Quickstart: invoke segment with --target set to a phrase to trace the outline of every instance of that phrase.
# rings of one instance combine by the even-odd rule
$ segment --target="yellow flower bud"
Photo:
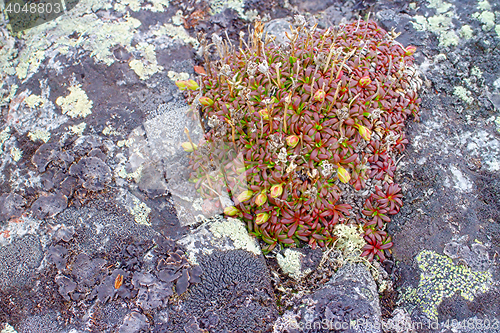
[[[325,91],[322,89],[320,89],[315,92],[313,97],[315,101],[322,102],[324,101],[325,97]]]
[[[214,101],[211,99],[207,97],[204,96],[199,98],[200,103],[205,106],[210,106],[214,104]]]
[[[414,54],[416,50],[416,47],[411,45],[409,46],[405,49],[405,54],[406,56],[410,56]]]
[[[360,78],[359,82],[358,82],[361,87],[365,87],[369,85],[371,82],[371,80],[369,76],[364,76]]]
[[[195,81],[191,79],[186,82],[186,87],[191,90],[196,90],[200,87],[199,86],[196,81]]]
[[[264,110],[259,111],[259,113],[264,120],[269,120],[269,112],[267,108],[262,109]]]
[[[348,171],[344,168],[339,165],[338,166],[337,175],[340,181],[344,183],[348,183],[350,179],[350,175]]]
[[[267,195],[264,190],[261,193],[257,195],[255,202],[257,206],[261,206],[265,203],[267,202]]]
[[[253,197],[253,193],[254,194],[251,190],[246,190],[248,191],[244,191],[237,196],[237,200],[240,202],[243,202],[248,200]]]
[[[358,130],[362,138],[366,140],[366,141],[370,141],[371,133],[371,131],[367,128],[366,127],[361,125],[357,125]]]
[[[291,135],[286,138],[286,140],[287,144],[291,147],[294,148],[299,142],[299,137],[295,135]]]
[[[240,214],[240,210],[233,206],[229,206],[224,208],[224,214],[228,215],[229,216],[235,216]]]
[[[271,187],[270,192],[271,197],[276,198],[280,196],[283,192],[283,188],[282,184],[276,184]]]
[[[268,221],[268,220],[270,216],[268,213],[260,213],[258,214],[257,214],[255,222],[258,225],[260,225]]]
[[[197,149],[197,145],[193,143],[192,145],[190,142],[184,142],[182,143],[181,144],[182,148],[187,152],[192,152]]]

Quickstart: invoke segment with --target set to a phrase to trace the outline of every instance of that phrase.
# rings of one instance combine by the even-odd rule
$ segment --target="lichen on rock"
[[[56,104],[60,106],[62,110],[62,113],[67,115],[73,118],[80,117],[84,118],[91,114],[91,111],[93,103],[88,97],[85,92],[81,87],[81,84],[68,87],[70,93],[66,97],[61,96],[56,99]]]
[[[474,271],[470,268],[462,265],[455,265],[451,258],[437,253],[433,251],[423,250],[417,255],[415,259],[420,271],[420,280],[417,287],[411,287],[406,290],[403,296],[403,300],[415,305],[431,320],[438,320],[438,315],[437,308],[444,298],[452,297],[453,295],[457,294],[469,301],[473,301],[476,295],[488,291],[490,288],[492,280],[492,273],[489,271]]]

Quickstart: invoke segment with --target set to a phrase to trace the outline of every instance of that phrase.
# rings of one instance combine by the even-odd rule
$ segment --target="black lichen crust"
[[[254,255],[242,250],[235,250],[231,251],[217,251],[200,259],[200,266],[203,271],[201,282],[189,290],[187,299],[169,309],[169,323],[155,327],[155,332],[178,332],[207,330],[211,332],[268,332],[272,330],[272,325],[278,314],[275,304],[275,298],[271,288],[268,269],[263,258]]]

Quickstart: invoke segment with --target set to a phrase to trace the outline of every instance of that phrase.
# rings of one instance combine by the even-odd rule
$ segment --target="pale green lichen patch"
[[[243,6],[245,5],[244,0],[210,0],[209,2],[211,14],[214,15],[221,13],[224,9],[231,9],[235,10],[242,19],[247,20],[252,20],[258,15],[257,11],[253,10],[245,11]]]
[[[491,6],[489,2],[490,1],[485,0],[483,1],[479,1],[478,4],[478,9],[483,10],[491,10]]]
[[[419,307],[431,320],[438,320],[438,314],[437,308],[444,298],[449,298],[456,294],[458,294],[468,301],[473,301],[475,296],[479,293],[485,292],[489,290],[492,282],[492,275],[490,271],[478,272],[473,271],[469,268],[461,265],[455,265],[449,257],[428,250],[424,250],[417,255],[416,262],[421,271],[419,285],[415,288],[408,288],[402,296],[404,300]]]
[[[458,97],[467,103],[470,104],[474,102],[474,99],[471,92],[465,88],[461,86],[455,86],[454,89],[454,95]]]
[[[68,87],[70,93],[68,96],[64,97],[61,96],[56,99],[56,104],[60,106],[62,110],[62,113],[67,115],[73,118],[77,117],[81,117],[83,118],[91,114],[91,110],[93,102],[89,100],[85,92],[81,87],[81,85],[76,85]]]
[[[460,33],[463,38],[468,39],[472,38],[473,34],[473,32],[472,28],[468,25],[463,25],[460,30]]]
[[[183,12],[180,10],[176,12],[176,13],[172,18],[172,23],[177,26],[179,26],[183,24],[184,23],[183,16]]]
[[[451,11],[443,14],[439,14],[428,18],[417,14],[414,18],[416,22],[413,22],[414,26],[417,30],[427,30],[432,32],[438,35],[440,45],[445,47],[459,44],[459,38],[457,34],[452,28],[452,24],[453,12]]]
[[[4,73],[8,75],[15,75],[15,70],[12,66],[12,61],[17,57],[18,53],[18,48],[15,47],[15,38],[14,38],[8,34],[4,34],[0,40],[0,73]]]
[[[189,79],[189,74],[184,72],[178,73],[174,71],[168,71],[168,76],[172,81],[185,80]]]
[[[352,256],[358,256],[362,253],[361,248],[366,245],[366,241],[364,239],[361,235],[364,232],[361,225],[353,225],[355,224],[348,225],[342,224],[338,224],[335,227],[334,235],[338,237],[335,243],[335,247],[343,253],[345,257]]]
[[[473,17],[477,19],[483,24],[482,28],[484,31],[488,31],[494,28],[495,26],[495,14],[492,12],[488,11],[484,11],[480,13],[477,13],[479,12],[472,14],[472,18]]]
[[[134,220],[139,224],[146,225],[151,225],[149,219],[149,215],[152,209],[147,206],[147,205],[136,198],[133,199],[134,204],[131,210],[131,214],[134,216]]]
[[[415,29],[420,30],[426,30],[435,33],[438,37],[439,41],[439,45],[445,47],[458,45],[460,40],[457,31],[459,32],[462,37],[467,39],[472,37],[473,33],[471,27],[468,25],[461,26],[459,30],[455,31],[455,27],[452,20],[456,17],[455,13],[455,7],[453,4],[439,0],[429,0],[428,7],[436,9],[436,15],[427,17],[420,15],[415,15],[413,24]]]
[[[134,59],[129,62],[129,66],[134,70],[141,80],[146,80],[154,74],[163,70],[163,67],[158,65],[156,57],[155,46],[151,44],[145,43],[139,43],[136,47],[136,49],[140,55],[141,59]]]
[[[500,116],[498,116],[495,120],[495,124],[497,128],[497,130],[500,134]]]
[[[82,135],[87,125],[86,123],[82,122],[81,124],[77,125],[69,126],[69,129],[73,134],[78,135]]]
[[[137,183],[139,182],[142,176],[143,167],[142,163],[134,172],[128,173],[124,165],[120,165],[116,170],[116,174],[121,178],[126,179],[133,180]]]
[[[18,87],[18,85],[14,84],[9,87],[11,88],[4,89],[3,86],[6,83],[2,80],[0,83],[0,106],[7,105],[12,99],[15,95],[17,91]]]
[[[297,250],[293,249],[286,249],[283,255],[278,253],[276,258],[280,267],[285,274],[293,278],[297,281],[302,279],[306,275],[311,272],[310,268],[304,271],[301,270],[303,254]]]
[[[190,44],[195,48],[199,46],[199,42],[195,38],[191,37],[183,26],[176,26],[172,24],[167,23],[152,30],[152,34],[159,37],[164,35],[171,37],[174,41],[177,40],[181,41],[185,44]]]
[[[496,24],[498,25],[495,25],[495,31],[500,38],[500,24]]]
[[[10,151],[10,154],[12,158],[15,162],[17,162],[22,158],[22,154],[23,154],[21,150],[20,149],[16,147],[12,147]]]
[[[125,147],[130,147],[135,140],[133,139],[135,138],[128,138],[130,139],[126,139],[117,141],[117,146],[121,148],[122,147],[127,146]]]
[[[111,125],[107,125],[102,131],[103,134],[109,136],[107,135],[112,135],[117,136],[121,135],[121,133],[115,130]]]
[[[255,254],[256,255],[260,255],[261,251],[257,243],[255,238],[251,237],[245,227],[242,221],[234,218],[227,218],[227,220],[223,220],[214,222],[209,226],[209,229],[212,233],[216,239],[220,239],[229,238],[233,243],[234,249],[243,249]]]
[[[5,142],[9,139],[11,135],[10,132],[10,127],[6,127],[5,129],[0,132],[0,154],[4,153],[3,152],[3,146]]]
[[[123,12],[127,10],[127,8],[132,11],[137,12],[141,10],[148,10],[154,12],[164,12],[169,6],[169,0],[150,0],[146,1],[142,0],[117,0],[114,6],[115,11]]]
[[[54,20],[27,30],[20,36],[24,41],[24,45],[17,57],[8,61],[7,69],[2,70],[7,73],[12,74],[12,68],[15,68],[18,78],[24,80],[37,71],[48,55],[52,59],[61,53],[70,57],[80,58],[85,54],[82,50],[89,52],[96,61],[111,65],[115,60],[111,49],[118,44],[128,48],[130,45],[137,28],[141,25],[140,21],[127,15],[108,18],[99,16],[94,13],[101,9],[110,9],[111,1],[99,1],[89,0],[78,4],[72,11]],[[68,36],[79,36],[75,39]]]
[[[50,132],[45,131],[41,130],[33,130],[35,131],[30,131],[28,134],[29,139],[34,142],[38,141],[42,141],[45,143],[49,141],[51,135]]]
[[[434,8],[439,15],[448,11],[452,8],[452,4],[446,2],[441,0],[429,0],[429,4],[428,7],[430,8]]]
[[[471,74],[472,76],[476,76],[478,78],[482,77],[483,72],[476,66],[473,66],[471,70]]]
[[[24,101],[28,107],[33,108],[39,107],[42,108],[47,104],[48,100],[45,98],[41,96],[32,94],[33,95],[31,95],[24,99]]]

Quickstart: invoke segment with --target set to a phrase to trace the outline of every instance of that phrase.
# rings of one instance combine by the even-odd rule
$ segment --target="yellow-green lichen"
[[[421,15],[415,15],[413,24],[416,30],[428,30],[438,35],[439,45],[445,47],[458,45],[460,39],[454,29],[453,21],[454,13],[454,7],[452,4],[439,0],[430,0],[428,7],[436,10],[436,15],[428,17],[427,18]]]
[[[250,20],[250,21],[256,17],[258,13],[254,10],[250,10],[245,12],[244,7],[244,0],[210,0],[209,2],[211,14],[214,15],[221,13],[224,9],[231,9],[235,10],[242,19],[246,20]]]
[[[185,80],[189,79],[189,74],[184,72],[179,73],[172,71],[168,71],[168,76],[172,81]]]
[[[479,1],[478,4],[478,9],[483,10],[489,10],[491,9],[491,5],[490,5],[489,1],[485,0],[483,1]]]
[[[62,113],[67,115],[73,118],[77,117],[81,117],[83,118],[91,114],[91,110],[93,102],[89,100],[85,92],[81,87],[81,85],[76,85],[68,87],[70,93],[68,96],[64,97],[61,96],[56,99],[56,104],[60,106],[62,110]]]
[[[38,107],[42,108],[41,107],[45,106],[48,101],[44,98],[38,95],[35,95],[33,94],[24,99],[24,101],[28,107],[33,108]]]
[[[17,162],[22,158],[22,154],[23,154],[21,150],[20,149],[16,147],[12,147],[10,151],[10,154],[12,158],[15,162]]]
[[[249,235],[242,221],[232,218],[228,218],[227,220],[217,221],[210,225],[209,229],[216,238],[228,238],[232,240],[235,249],[243,249],[260,256],[261,253],[260,249],[255,239]]]
[[[167,23],[155,29],[152,29],[152,34],[155,36],[162,36],[166,35],[170,37],[174,40],[179,40],[186,44],[190,44],[194,47],[198,47],[199,43],[195,38],[191,37],[183,26],[176,26],[172,24]]]
[[[81,124],[77,125],[69,126],[69,129],[73,134],[78,135],[82,135],[87,125],[86,123],[82,122]]]
[[[500,38],[500,24],[496,24],[498,25],[495,25],[495,31]]]
[[[15,47],[15,39],[8,34],[4,34],[0,40],[0,74],[4,73],[7,75],[15,75],[15,70],[12,66],[12,61],[17,58],[18,52],[18,48]]]
[[[495,123],[497,127],[497,131],[500,132],[500,116],[499,116],[495,119]]]
[[[164,12],[169,6],[169,0],[150,0],[146,1],[142,0],[117,0],[114,6],[115,11],[123,12],[127,10],[127,8],[132,11],[137,12],[141,10],[148,10],[154,12]]]
[[[136,50],[140,53],[142,60],[134,59],[129,62],[129,66],[134,70],[141,80],[147,79],[152,75],[158,72],[163,70],[163,67],[158,65],[156,57],[155,46],[147,43],[140,43],[136,46]]]
[[[117,146],[121,148],[122,147],[127,146],[125,147],[130,147],[133,142],[135,141],[134,138],[128,138],[130,139],[121,140],[117,141]]]
[[[118,167],[116,173],[120,178],[132,180],[132,179],[137,183],[139,182],[142,176],[142,172],[144,168],[142,164],[134,171],[135,172],[129,173],[127,172],[124,165],[122,165]]]
[[[472,76],[476,76],[477,78],[481,78],[483,73],[477,66],[473,66],[471,70],[471,74]]]
[[[15,95],[17,91],[18,87],[19,86],[15,84],[10,86],[10,89],[2,89],[3,87],[4,82],[0,82],[0,106],[6,105],[6,104],[10,102]],[[8,90],[8,94],[6,96],[6,94]]]
[[[81,50],[90,52],[90,54],[96,61],[111,65],[115,60],[111,49],[118,44],[128,48],[137,29],[141,25],[140,21],[127,15],[109,18],[105,16],[101,17],[94,13],[101,9],[105,10],[110,8],[112,2],[108,1],[89,0],[80,3],[71,11],[54,20],[32,28],[19,35],[23,40],[23,47],[16,58],[9,60],[7,65],[0,69],[8,74],[12,74],[12,68],[15,68],[19,79],[25,79],[37,71],[48,55],[52,59],[59,54],[63,54],[78,58],[86,54]]]
[[[8,127],[6,128],[0,132],[0,154],[4,153],[3,152],[3,145],[10,137],[11,136],[10,131],[10,127]]]
[[[121,133],[117,131],[110,125],[107,125],[102,131],[103,134],[106,135],[112,135],[117,136],[121,135]]]
[[[417,30],[427,30],[432,32],[438,35],[440,45],[445,47],[459,44],[459,38],[455,31],[451,28],[452,24],[453,12],[448,12],[446,13],[437,15],[426,18],[423,16],[417,15],[413,18],[415,19],[414,26]]]
[[[403,295],[403,300],[418,306],[431,320],[438,320],[438,315],[437,308],[444,298],[449,298],[456,294],[460,295],[465,299],[469,301],[473,301],[475,296],[479,293],[485,292],[490,288],[492,280],[492,275],[490,271],[478,272],[474,272],[470,268],[460,265],[455,265],[449,257],[428,250],[424,250],[417,255],[416,262],[421,271],[419,285],[415,288],[409,288]]]
[[[458,97],[469,104],[471,104],[474,100],[474,99],[471,92],[465,88],[461,86],[455,86],[454,89],[454,95]]]
[[[484,11],[480,13],[475,13],[471,16],[477,19],[483,24],[482,28],[484,31],[488,31],[494,28],[495,26],[495,14],[492,12],[488,11]]]
[[[178,26],[182,25],[184,21],[183,20],[183,12],[180,10],[178,10],[174,16],[172,18],[172,22],[173,24]]]
[[[132,215],[134,216],[134,220],[139,224],[146,225],[151,225],[149,219],[149,215],[152,209],[147,206],[147,205],[136,198],[133,199],[134,205],[131,210]]]
[[[429,1],[428,7],[430,8],[434,8],[439,15],[448,11],[452,8],[452,4],[446,2],[441,0],[429,0],[428,3]]]
[[[472,38],[473,34],[473,32],[472,28],[468,25],[463,25],[460,30],[460,33],[463,38],[468,39]]]
[[[284,273],[298,281],[311,272],[311,270],[307,269],[304,271],[301,270],[303,254],[295,249],[286,249],[283,255],[278,253],[276,257],[279,265],[283,272]]]
[[[35,131],[30,131],[28,134],[29,139],[34,142],[38,141],[39,140],[44,142],[45,143],[49,141],[51,135],[50,132],[45,131],[41,130],[33,130]]]

